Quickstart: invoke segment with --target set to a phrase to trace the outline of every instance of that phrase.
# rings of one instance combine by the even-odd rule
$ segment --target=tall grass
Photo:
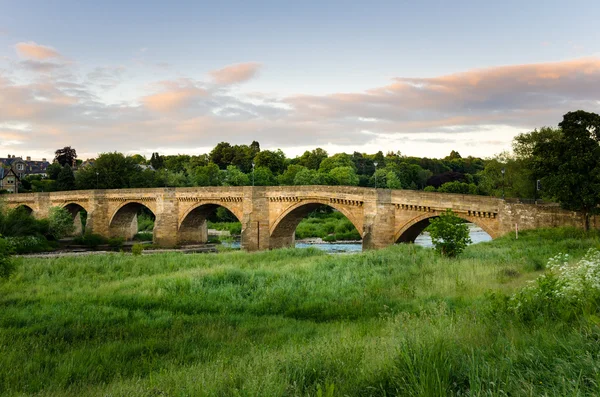
[[[522,232],[516,242],[512,236],[467,247],[462,257],[454,260],[437,257],[432,250],[408,244],[355,255],[330,256],[313,249],[290,249],[256,253],[236,252],[214,255],[161,254],[137,257],[121,254],[80,258],[19,259],[14,276],[0,284],[0,394],[81,395],[317,395],[321,395],[484,396],[594,396],[600,394],[600,328],[591,317],[567,321],[526,323],[497,308],[493,295],[509,295],[542,273],[548,258],[565,251],[576,261],[591,247],[600,246],[600,238],[565,229]]]

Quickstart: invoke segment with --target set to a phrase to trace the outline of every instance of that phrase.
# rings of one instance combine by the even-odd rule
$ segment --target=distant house
[[[0,166],[6,167],[12,169],[19,178],[20,179],[28,175],[41,175],[45,176],[48,166],[51,164],[44,158],[40,161],[35,160],[31,160],[31,157],[26,157],[26,159],[9,154],[6,158],[0,158]]]
[[[12,168],[8,168],[0,167],[0,190],[5,190],[10,193],[18,193],[20,179],[17,175]]]

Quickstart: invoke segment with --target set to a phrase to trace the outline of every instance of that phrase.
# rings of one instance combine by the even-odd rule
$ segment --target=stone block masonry
[[[99,190],[15,194],[3,198],[8,207],[26,206],[37,218],[47,217],[50,206],[66,207],[75,219],[82,210],[87,212],[86,232],[112,237],[119,236],[130,240],[137,231],[137,213],[141,207],[145,207],[155,214],[154,243],[166,247],[186,243],[202,243],[207,241],[206,218],[219,206],[228,208],[242,223],[242,247],[249,251],[272,249],[293,246],[295,230],[300,221],[312,211],[322,205],[330,206],[345,215],[362,235],[364,249],[377,249],[399,242],[413,242],[429,223],[430,219],[437,216],[449,208],[462,218],[482,227],[493,239],[514,230],[516,224],[520,230],[536,228],[566,226],[583,227],[581,214],[560,209],[557,205],[514,204],[492,197],[425,192],[420,191],[378,189],[341,186],[276,186],[272,187],[210,187]],[[590,224],[594,228],[600,228],[600,217],[593,217]]]

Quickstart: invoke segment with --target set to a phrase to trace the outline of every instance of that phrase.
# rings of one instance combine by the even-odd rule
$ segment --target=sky
[[[56,149],[71,145],[83,160],[103,152],[118,151],[128,154],[197,154],[209,152],[217,143],[249,144],[256,139],[264,150],[281,148],[290,158],[320,146],[332,154],[340,152],[399,152],[411,156],[444,157],[454,150],[465,156],[489,157],[509,149],[514,135],[545,126],[556,126],[566,112],[580,109],[600,113],[600,36],[597,25],[600,9],[600,1],[479,1],[236,1],[56,1],[0,0],[0,158],[10,154],[52,159]]]

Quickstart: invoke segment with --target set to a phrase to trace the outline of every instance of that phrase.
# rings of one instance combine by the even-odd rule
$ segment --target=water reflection
[[[298,248],[304,248],[313,247],[333,254],[336,253],[350,253],[362,251],[362,245],[360,242],[354,243],[334,243],[318,244],[298,242],[294,245]],[[469,233],[473,244],[481,242],[490,241],[491,237],[479,227],[469,222]],[[432,247],[432,241],[429,233],[424,232],[415,239],[415,244],[425,247]],[[223,245],[233,248],[240,248],[240,241],[234,241],[236,242],[223,243]]]

